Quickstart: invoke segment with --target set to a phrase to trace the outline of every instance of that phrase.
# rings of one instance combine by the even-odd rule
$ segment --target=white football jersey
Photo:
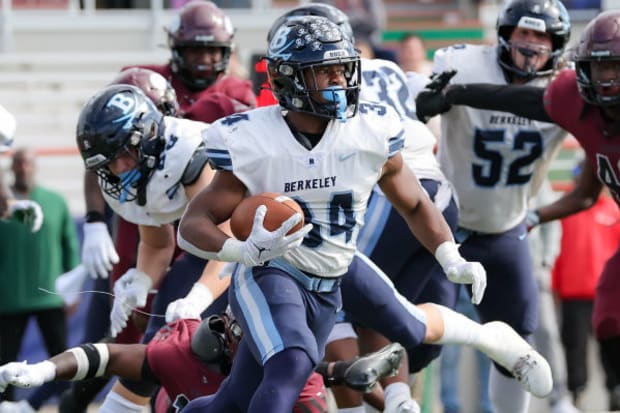
[[[164,135],[166,145],[160,157],[159,164],[155,169],[146,186],[146,204],[142,206],[138,205],[136,201],[122,203],[103,192],[105,200],[116,213],[126,220],[135,224],[157,226],[174,222],[181,217],[189,200],[181,182],[182,176],[188,164],[198,147],[202,142],[202,132],[209,124],[171,117],[164,117],[165,126]]]
[[[435,138],[425,125],[417,120],[415,113],[415,102],[408,85],[406,76],[400,67],[393,62],[381,59],[362,59],[361,63],[362,73],[362,85],[360,91],[360,100],[376,102],[390,106],[396,110],[402,120],[405,131],[405,144],[402,153],[406,163],[414,172],[419,179],[427,178],[437,180],[445,180],[433,151],[436,142]]]
[[[209,159],[217,168],[230,171],[244,183],[251,195],[266,192],[275,192],[294,198],[303,208],[307,220],[315,227],[306,237],[301,247],[286,253],[283,258],[299,269],[323,277],[338,277],[346,272],[355,252],[357,235],[363,219],[370,193],[380,177],[383,166],[389,158],[399,152],[403,144],[403,130],[397,114],[390,108],[377,103],[361,102],[358,114],[344,123],[337,120],[331,121],[318,144],[310,151],[296,140],[284,119],[281,108],[275,105],[252,110],[220,119],[205,131]]]
[[[439,160],[442,170],[455,187],[460,204],[459,225],[471,230],[487,233],[501,233],[513,228],[526,217],[530,193],[534,193],[545,174],[549,163],[555,155],[566,132],[554,124],[535,121],[504,112],[480,110],[461,105],[455,105],[441,117],[442,131],[442,141],[439,146]],[[479,83],[507,84],[502,70],[497,62],[496,47],[484,45],[457,45],[437,51],[434,61],[434,73],[456,68],[457,73],[450,82],[456,84]],[[538,78],[527,83],[534,86],[545,86],[550,79]]]

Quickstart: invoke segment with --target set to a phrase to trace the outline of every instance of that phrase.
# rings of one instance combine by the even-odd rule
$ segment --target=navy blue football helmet
[[[77,144],[85,164],[86,169],[95,171],[99,178],[101,189],[110,196],[122,202],[137,200],[143,206],[145,202],[145,188],[148,180],[159,163],[159,156],[164,148],[164,129],[163,116],[148,97],[137,87],[125,84],[109,85],[92,97],[81,110],[76,133]],[[107,167],[116,157],[125,152],[135,157],[136,167],[122,176],[114,175]]]
[[[515,74],[520,77],[528,79],[552,74],[559,64],[570,36],[571,26],[568,12],[560,0],[511,0],[503,9],[497,19],[496,27],[498,38],[498,61],[504,70]],[[546,32],[551,35],[552,49],[549,61],[541,70],[535,71],[524,70],[516,66],[512,60],[510,38],[511,34],[515,27],[524,27]],[[524,55],[529,51],[523,50]]]
[[[312,3],[298,6],[281,15],[272,25],[268,33],[267,41],[270,42],[276,30],[288,19],[292,17],[305,16],[315,16],[324,17],[339,26],[342,32],[354,43],[354,34],[348,16],[342,11],[333,5],[322,3]]]
[[[342,120],[354,116],[357,111],[359,96],[359,88],[361,81],[360,58],[351,40],[342,32],[338,26],[326,18],[315,16],[288,17],[274,32],[269,45],[267,59],[268,63],[267,67],[273,93],[281,106],[292,111],[309,113],[325,118]],[[346,87],[342,88],[331,87],[327,89],[319,90],[306,84],[304,73],[309,70],[314,74],[316,68],[343,63],[345,70]],[[318,92],[332,102],[322,103],[312,98],[311,94]]]

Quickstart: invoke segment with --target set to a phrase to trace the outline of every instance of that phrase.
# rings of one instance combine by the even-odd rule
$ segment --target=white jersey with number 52
[[[526,217],[529,196],[536,192],[545,175],[550,161],[555,154],[566,132],[554,124],[535,121],[503,112],[474,109],[466,106],[454,105],[448,112],[442,115],[442,140],[439,146],[439,159],[442,170],[455,187],[460,204],[459,226],[472,230],[487,233],[501,233],[513,228]],[[496,48],[492,46],[470,45],[455,45],[436,52],[434,60],[434,73],[456,68],[457,73],[450,82],[455,84],[482,83],[507,84],[504,74],[497,62]],[[546,86],[549,78],[537,78],[527,84],[537,86]]]

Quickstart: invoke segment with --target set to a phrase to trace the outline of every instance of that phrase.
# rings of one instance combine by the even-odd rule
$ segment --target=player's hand
[[[55,281],[55,291],[62,296],[66,306],[71,306],[77,302],[79,297],[80,291],[87,277],[87,273],[83,265],[79,265],[73,269],[57,277]]]
[[[453,242],[443,242],[437,249],[435,253],[435,257],[441,265],[449,280],[458,284],[471,284],[472,292],[472,303],[479,304],[483,298],[487,283],[486,272],[483,266],[478,262],[470,262],[465,260],[458,251],[458,246]]]
[[[483,297],[487,282],[486,279],[486,272],[482,265],[478,262],[469,262],[464,260],[461,262],[457,262],[444,269],[449,280],[455,283],[462,284],[471,284],[472,292],[472,303],[476,305],[480,303]]]
[[[527,230],[528,232],[540,224],[540,216],[537,210],[528,210],[526,217],[526,222]]]
[[[165,316],[166,323],[170,323],[182,319],[201,319],[201,314],[213,301],[213,296],[210,290],[204,283],[196,282],[188,294],[183,298],[175,300],[168,305]]]
[[[84,231],[84,238],[82,252],[82,263],[89,274],[94,278],[98,277],[107,278],[114,265],[119,262],[119,257],[116,251],[106,224],[102,222],[93,222],[91,223],[85,223],[83,227]]]
[[[152,279],[146,274],[131,267],[123,276],[118,279],[114,285],[114,301],[112,310],[110,315],[111,325],[111,336],[114,337],[126,327],[129,316],[134,309],[145,306],[147,301],[148,294],[152,285]]]
[[[47,360],[42,362],[34,364],[29,364],[26,362],[11,362],[0,367],[0,393],[5,391],[6,387],[9,385],[25,388],[40,386],[47,382],[52,381],[56,375],[56,365]]]
[[[11,202],[9,209],[9,213],[12,220],[19,222],[29,227],[33,233],[39,231],[42,225],[44,217],[43,212],[40,206],[37,202],[30,200],[15,200]]]
[[[312,224],[307,224],[299,230],[289,235],[285,235],[302,220],[302,216],[297,213],[286,220],[279,228],[272,232],[267,230],[264,226],[264,220],[267,210],[267,206],[261,205],[256,210],[252,230],[246,241],[243,242],[242,253],[242,263],[247,266],[259,266],[270,260],[281,256],[290,250],[297,247],[302,243],[303,239],[312,228]]]
[[[445,90],[451,78],[457,73],[456,70],[450,70],[439,73],[433,76],[431,82],[427,84],[423,90],[415,97],[416,109],[416,115],[419,120],[425,123],[436,115],[447,112],[451,107],[451,105],[446,98]]]

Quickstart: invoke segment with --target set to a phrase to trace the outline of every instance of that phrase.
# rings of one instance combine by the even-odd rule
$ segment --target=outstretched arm
[[[73,381],[89,379],[96,377],[116,375],[137,380],[141,379],[142,368],[146,355],[146,344],[133,344],[129,345],[97,343],[93,344],[89,343],[72,348],[49,359],[38,363],[30,364],[26,362],[11,362],[0,367],[0,392],[4,391],[7,385],[12,385],[26,388],[40,386],[49,381]]]
[[[403,216],[412,232],[424,247],[434,255],[449,279],[453,282],[461,284],[471,284],[472,290],[472,300],[473,304],[479,304],[483,297],[486,286],[486,272],[480,263],[466,261],[460,254],[449,227],[442,214],[422,189],[415,175],[404,163],[401,155],[397,154],[388,160],[384,167],[384,171],[380,180],[379,185],[395,209]]]
[[[593,165],[586,159],[581,173],[577,179],[575,188],[573,190],[552,203],[535,210],[541,223],[563,218],[589,208],[595,204],[603,188],[603,183],[598,179]]]
[[[434,116],[449,111],[452,105],[464,105],[479,109],[509,112],[522,117],[545,122],[552,122],[544,107],[543,100],[545,89],[540,87],[517,85],[502,85],[478,83],[466,84],[448,84],[449,79],[457,72],[453,71],[447,71],[439,74],[415,97],[417,117],[425,123]]]
[[[499,111],[509,112],[522,117],[545,122],[552,122],[544,108],[543,99],[545,89],[541,87],[518,85],[505,85],[481,84],[456,84],[448,86],[446,93],[446,97],[449,103],[459,105],[464,105],[480,109],[494,110]]]

